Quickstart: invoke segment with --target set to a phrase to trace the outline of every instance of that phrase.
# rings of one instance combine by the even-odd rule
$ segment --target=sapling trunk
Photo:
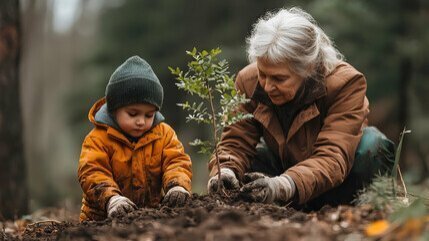
[[[208,82],[205,84],[207,84],[209,97],[209,101],[211,109],[212,117],[213,132],[214,136],[214,147],[215,151],[216,165],[218,169],[218,174],[217,172],[218,178],[218,185],[217,189],[219,193],[223,187],[221,180],[221,174],[220,161],[218,155],[218,145],[217,130],[216,115],[214,106],[213,101],[213,99],[210,87]]]

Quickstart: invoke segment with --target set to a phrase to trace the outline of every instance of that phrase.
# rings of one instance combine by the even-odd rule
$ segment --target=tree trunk
[[[19,89],[19,67],[21,38],[20,33],[20,18],[19,0],[1,0],[0,3],[0,220],[17,218],[28,211],[26,176],[25,163],[23,149],[21,107]]]

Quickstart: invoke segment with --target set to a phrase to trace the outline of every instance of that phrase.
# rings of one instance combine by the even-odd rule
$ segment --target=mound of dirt
[[[20,239],[27,240],[145,240],[175,240],[179,241],[200,240],[221,240],[225,241],[234,240],[344,240],[349,237],[351,241],[363,239],[362,230],[364,225],[373,220],[382,218],[383,214],[375,212],[370,208],[360,207],[341,206],[336,208],[326,207],[318,212],[305,213],[289,207],[247,202],[242,200],[237,193],[228,193],[227,197],[202,195],[194,194],[184,207],[172,208],[161,205],[157,208],[142,208],[123,216],[98,222],[68,222],[46,221],[27,225],[24,231],[15,236],[5,236],[4,240]]]

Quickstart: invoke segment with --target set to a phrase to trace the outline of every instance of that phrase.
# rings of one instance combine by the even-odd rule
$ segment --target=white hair
[[[334,47],[332,42],[324,32],[317,24],[312,16],[300,8],[295,7],[288,9],[281,9],[275,13],[269,13],[257,21],[253,28],[251,35],[247,39],[248,46],[247,51],[249,62],[255,62],[259,57],[273,63],[288,63],[292,71],[304,78],[312,77],[319,80],[332,71],[339,62],[343,60],[343,55]]]

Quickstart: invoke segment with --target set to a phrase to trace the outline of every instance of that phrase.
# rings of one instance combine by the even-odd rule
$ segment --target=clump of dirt
[[[242,199],[238,193],[229,192],[225,195],[216,195],[210,196],[193,194],[184,207],[171,208],[161,205],[157,208],[142,208],[117,218],[97,222],[93,221],[80,223],[76,222],[47,222],[27,225],[24,231],[17,238],[25,240],[176,240],[180,241],[197,240],[297,240],[343,240],[351,235],[358,240],[363,238],[361,232],[364,224],[382,217],[370,208],[342,206],[336,208],[326,207],[318,212],[305,213],[286,206],[273,205],[247,202]]]

